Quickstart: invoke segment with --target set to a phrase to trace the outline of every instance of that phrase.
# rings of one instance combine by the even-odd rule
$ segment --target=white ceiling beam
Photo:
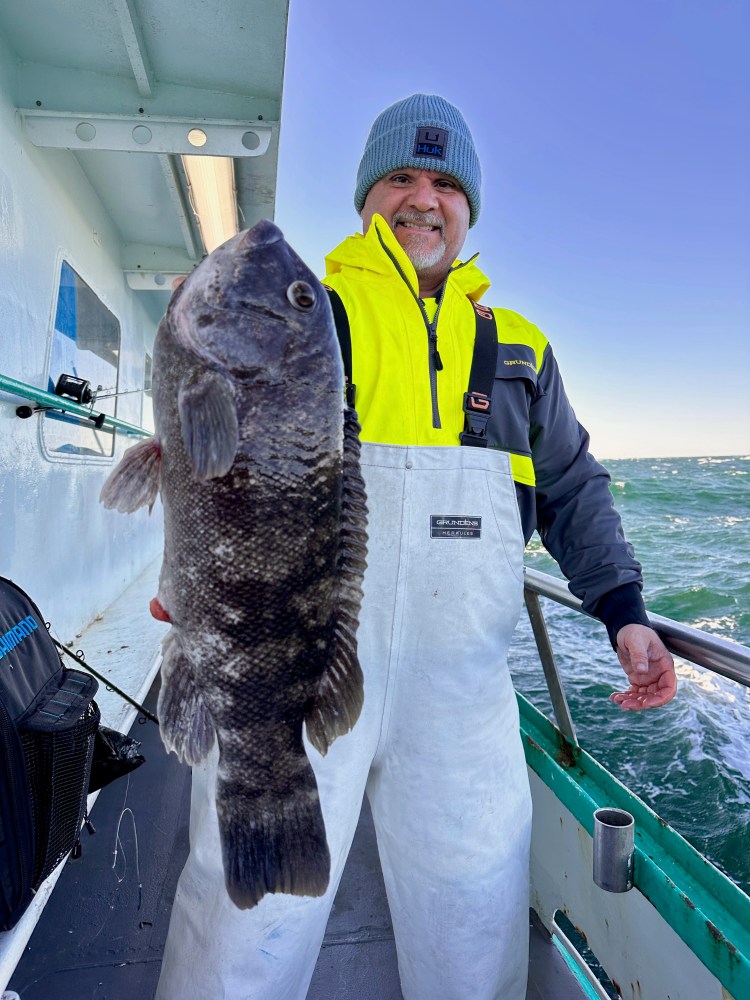
[[[131,77],[120,77],[89,70],[29,62],[18,64],[16,72],[18,106],[76,113],[82,108],[90,107],[92,95],[96,95],[97,110],[103,114],[143,114],[190,119],[204,118],[260,122],[277,127],[280,114],[280,98],[209,89],[160,81],[151,98],[139,97]]]
[[[136,275],[142,274],[146,275],[159,273],[171,276],[188,273],[196,266],[197,261],[186,254],[184,248],[172,246],[158,246],[149,244],[131,243],[123,243],[120,248],[121,266],[124,272]]]
[[[153,74],[150,67],[140,22],[133,0],[112,0],[120,25],[120,29],[140,95],[145,98],[151,97],[153,93]]]
[[[75,113],[19,108],[30,141],[36,146],[68,149],[73,151],[99,150],[241,157],[263,155],[268,148],[273,130],[269,124],[200,118],[166,118],[147,115],[119,115],[95,113]]]
[[[159,159],[173,206],[176,210],[187,253],[191,259],[197,260],[200,255],[199,247],[195,239],[191,222],[192,214],[185,199],[181,182],[172,155],[162,154]]]

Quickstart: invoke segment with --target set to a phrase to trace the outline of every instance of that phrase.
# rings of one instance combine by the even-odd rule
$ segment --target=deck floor
[[[67,863],[8,986],[26,1000],[153,1000],[177,878],[187,855],[190,771],[164,752],[155,724],[133,726],[132,735],[141,740],[146,765],[101,791],[92,814],[96,835],[82,834],[82,858]],[[369,810],[365,804],[350,857],[334,905],[307,1000],[402,1000],[397,969],[395,947]],[[530,972],[527,1000],[580,1000],[583,994],[547,934],[532,921]],[[146,708],[155,709],[156,684],[146,700]]]

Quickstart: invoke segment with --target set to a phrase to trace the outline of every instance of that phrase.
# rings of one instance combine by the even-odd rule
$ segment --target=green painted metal
[[[587,1000],[600,1000],[600,996],[585,976],[583,972],[568,950],[557,935],[553,935],[552,940],[578,984],[582,992],[582,996]]]
[[[88,406],[79,404],[72,400],[53,394],[7,376],[0,374],[0,390],[36,403],[41,406],[84,417],[90,419],[94,419],[101,414]],[[152,436],[151,432],[141,427],[134,425],[104,413],[103,425],[118,429],[129,435],[148,437]]]
[[[521,719],[521,730],[527,762],[583,827],[593,836],[593,814],[596,808],[610,806],[628,810],[635,818],[635,849],[634,886],[646,897],[681,938],[734,997],[750,997],[750,898],[642,801],[582,749],[569,743],[550,721],[521,695],[517,695]]]

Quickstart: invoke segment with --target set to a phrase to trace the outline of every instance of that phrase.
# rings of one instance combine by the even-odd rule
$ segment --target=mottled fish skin
[[[203,759],[217,737],[220,751],[217,804],[228,893],[240,908],[252,907],[268,891],[320,896],[328,886],[330,860],[315,778],[302,742],[303,722],[313,745],[321,752],[357,722],[364,688],[355,645],[366,544],[366,501],[358,463],[359,445],[357,415],[344,407],[342,363],[326,292],[272,223],[263,222],[214,251],[177,290],[157,334],[152,364],[156,440],[130,449],[103,489],[103,503],[126,511],[153,500],[156,475],[164,509],[165,549],[157,603],[173,625],[165,641],[159,713],[164,743],[190,764]]]

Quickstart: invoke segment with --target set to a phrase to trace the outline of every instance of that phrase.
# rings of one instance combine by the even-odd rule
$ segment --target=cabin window
[[[48,375],[48,390],[53,393],[61,373],[88,381],[92,393],[98,394],[92,408],[95,413],[115,414],[120,352],[120,326],[117,319],[86,283],[67,262],[62,261]],[[114,454],[114,429],[107,426],[97,428],[92,420],[50,409],[45,415],[43,426],[43,438],[46,453],[54,457],[76,456],[108,458]]]
[[[152,382],[152,356],[146,353],[144,368],[144,389],[142,401],[141,426],[145,429],[154,432]]]

